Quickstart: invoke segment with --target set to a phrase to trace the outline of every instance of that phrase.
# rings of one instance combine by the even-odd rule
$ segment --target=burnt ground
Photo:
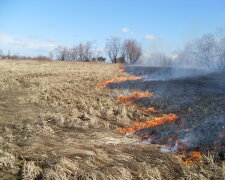
[[[225,72],[208,72],[201,70],[193,69],[150,67],[138,67],[132,66],[126,68],[126,72],[134,74],[138,76],[143,76],[144,80],[130,81],[119,83],[111,84],[109,88],[114,88],[145,91],[149,91],[155,94],[154,98],[144,98],[137,100],[134,102],[145,107],[154,107],[162,113],[174,113],[181,117],[174,125],[166,125],[152,129],[143,129],[140,133],[141,135],[146,134],[155,139],[155,143],[165,144],[168,138],[178,139],[180,143],[180,148],[182,149],[184,145],[190,150],[211,151],[225,152],[225,76]],[[170,142],[172,147],[175,142]]]

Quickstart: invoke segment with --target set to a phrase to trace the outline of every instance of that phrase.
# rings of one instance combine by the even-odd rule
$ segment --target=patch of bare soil
[[[131,124],[133,122],[145,118],[152,119],[154,115],[123,104],[114,99],[113,95],[118,94],[119,90],[112,90],[96,86],[99,82],[103,82],[117,76],[129,77],[130,75],[124,72],[118,72],[118,65],[100,63],[66,62],[11,61],[0,61],[0,179],[54,179],[59,180],[80,179],[224,179],[224,167],[223,163],[218,164],[212,156],[203,157],[199,164],[185,165],[180,158],[172,153],[161,153],[159,145],[152,145],[140,143],[136,143],[136,139],[119,134],[118,129]]]

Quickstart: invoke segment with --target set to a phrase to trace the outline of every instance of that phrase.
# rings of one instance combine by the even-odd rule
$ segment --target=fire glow
[[[112,79],[105,82],[101,82],[97,84],[98,86],[105,87],[113,83],[126,82],[124,81],[131,80],[138,80],[142,79],[142,77],[132,76],[130,77],[118,77],[112,78]]]
[[[125,105],[129,105],[133,104],[133,101],[136,100],[143,98],[146,98],[153,97],[153,93],[145,92],[141,92],[135,91],[130,94],[128,95],[120,95],[116,97],[119,101],[120,102],[127,104]]]
[[[157,113],[160,112],[153,107],[142,107],[138,105],[134,104],[133,105],[133,101],[143,98],[150,98],[154,96],[154,94],[149,92],[145,92],[133,91],[133,92],[127,95],[120,95],[115,98],[121,103],[125,103],[126,105],[130,105],[134,107],[136,109],[142,110],[148,112]]]
[[[167,123],[172,124],[176,123],[175,122],[179,117],[175,114],[163,114],[163,116],[162,117],[158,117],[152,120],[151,120],[144,122],[137,122],[133,123],[133,125],[131,127],[123,128],[119,130],[121,134],[137,134],[140,130],[145,128],[152,127],[160,126]]]
[[[181,158],[185,164],[192,164],[194,162],[199,162],[201,160],[201,156],[200,152],[196,151],[191,151],[193,152],[189,152],[187,157],[183,157]]]
[[[130,77],[115,77],[110,80],[103,82],[98,83],[97,85],[101,87],[105,87],[113,83],[117,83],[124,82],[130,80],[139,80],[144,78],[142,77],[136,76],[132,74],[131,75]],[[121,66],[118,71],[119,72],[125,72],[125,67]]]
[[[148,108],[143,108],[144,111],[149,112],[157,113],[160,112],[153,107],[146,107]]]

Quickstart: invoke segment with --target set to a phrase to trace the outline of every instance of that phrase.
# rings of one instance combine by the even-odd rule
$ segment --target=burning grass
[[[120,102],[125,103],[127,105],[132,105],[133,103],[133,101],[146,97],[152,97],[153,95],[152,93],[148,92],[143,92],[133,91],[133,92],[127,95],[120,95],[116,97],[119,101]]]
[[[112,94],[119,94],[120,90],[102,89],[95,85],[99,82],[104,82],[115,77],[124,77],[134,79],[134,77],[122,71],[118,72],[118,65],[100,63],[64,62],[13,61],[0,61],[0,158],[0,179],[61,179],[65,180],[74,179],[190,179],[218,179],[224,176],[223,172],[224,168],[223,162],[218,163],[215,157],[202,157],[201,162],[196,165],[185,165],[182,160],[172,153],[161,153],[161,145],[135,144],[136,139],[132,137],[127,137],[118,133],[119,128],[128,126],[134,122],[141,119],[155,119],[155,115],[144,110],[144,108],[136,108],[133,106],[127,106],[117,100],[112,98]]]
[[[100,86],[105,87],[113,83],[117,83],[124,82],[129,80],[133,81],[131,80],[138,80],[143,78],[141,77],[132,76],[128,78],[126,77],[118,77],[112,78],[112,79],[105,82],[101,82],[96,85]]]
[[[144,92],[134,91],[132,92],[127,95],[122,95],[116,96],[116,100],[117,99],[119,103],[123,103],[127,105],[131,106],[135,109],[137,109],[148,112],[156,113],[160,112],[153,107],[143,107],[133,103],[136,99],[137,100],[144,98],[150,98],[154,96],[154,94],[150,92]]]
[[[175,114],[165,114],[161,117],[159,117],[152,119],[154,120],[150,120],[145,122],[134,122],[132,126],[127,128],[124,128],[120,129],[120,133],[123,134],[127,133],[130,134],[136,134],[141,130],[145,128],[150,128],[148,127],[155,128],[153,127],[164,125],[165,123],[174,124],[175,122],[179,117]]]
[[[182,161],[183,160],[185,164],[192,164],[194,162],[200,162],[201,158],[201,153],[197,151],[193,151],[188,153],[188,157],[182,157]]]

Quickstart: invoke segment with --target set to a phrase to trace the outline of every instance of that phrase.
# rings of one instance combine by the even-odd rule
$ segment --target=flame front
[[[160,112],[153,107],[149,107],[147,108],[143,108],[144,111],[149,112],[157,113]]]
[[[131,105],[135,99],[136,100],[143,98],[153,97],[153,93],[145,92],[141,92],[135,91],[130,94],[128,95],[120,95],[116,97],[119,101],[120,102],[124,103],[128,105]]]
[[[130,77],[118,77],[112,78],[112,79],[105,82],[101,82],[97,84],[98,86],[105,87],[113,83],[126,82],[124,81],[131,80],[139,80],[143,78],[141,77],[134,76]]]
[[[155,143],[163,145],[161,149],[165,152],[177,152],[176,154],[180,156],[182,160],[185,164],[191,164],[194,162],[199,162],[201,158],[201,156],[200,152],[194,151],[188,152],[186,146],[187,148],[187,146],[186,142],[179,142],[178,138],[172,137],[174,138],[170,137],[165,141],[157,137],[154,137],[154,135],[149,136],[151,135],[146,134],[142,133],[144,134],[141,134],[141,138],[138,140],[142,141],[147,139],[149,143]],[[139,132],[143,129],[148,128],[152,128],[166,124],[174,124],[179,117],[175,114],[169,113],[171,114],[162,114],[162,117],[157,117],[152,120],[147,121],[143,122],[135,122],[129,127],[127,127],[119,129],[120,134],[139,134]],[[136,109],[142,110],[147,112],[160,113],[153,107],[142,107],[138,105],[133,103],[136,100],[143,98],[150,98],[154,96],[154,94],[150,92],[144,92],[134,91],[127,95],[120,95],[115,98],[120,102],[133,107]],[[130,77],[115,77],[105,82],[101,82],[97,84],[98,86],[105,87],[113,83],[117,83],[124,82],[128,80],[138,80],[142,79],[142,77],[138,77],[132,74],[131,75]],[[125,72],[125,67],[121,66],[118,71],[119,73]],[[224,133],[219,136],[224,137]]]
[[[130,77],[115,77],[110,80],[104,82],[100,82],[96,85],[103,87],[105,87],[113,83],[117,83],[124,82],[128,80],[139,80],[144,78],[137,76],[136,76],[132,74],[131,75]],[[125,67],[123,66],[121,66],[118,71],[119,72],[125,72]]]
[[[152,120],[151,120],[144,122],[137,122],[133,123],[133,125],[131,127],[123,128],[119,130],[121,134],[126,134],[124,133],[132,134],[136,134],[142,129],[150,127],[154,127],[162,125],[166,123],[172,124],[176,122],[175,121],[179,118],[176,114],[172,114],[173,113],[169,114],[163,114],[163,116],[162,117],[158,117]]]

